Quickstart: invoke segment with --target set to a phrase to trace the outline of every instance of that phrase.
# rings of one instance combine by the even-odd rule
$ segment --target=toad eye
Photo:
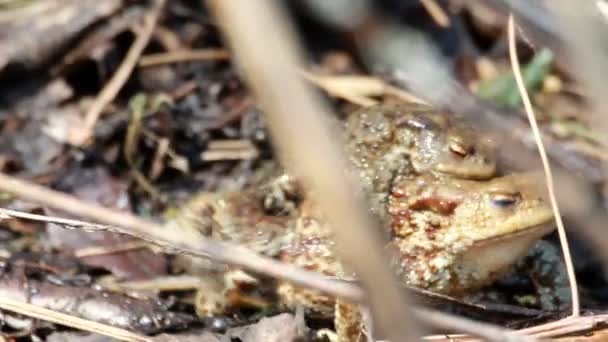
[[[519,193],[498,192],[494,192],[490,194],[490,200],[494,206],[501,208],[508,208],[516,204],[520,197]]]
[[[461,157],[464,157],[468,155],[471,151],[470,152],[471,149],[466,147],[466,146],[459,142],[451,142],[449,146],[449,150],[455,154]]]

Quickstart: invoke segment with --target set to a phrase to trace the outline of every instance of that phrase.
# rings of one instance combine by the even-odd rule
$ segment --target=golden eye
[[[449,146],[449,150],[457,155],[461,157],[464,157],[468,155],[469,153],[469,149],[465,146],[462,144],[458,142],[451,142]]]
[[[503,208],[507,208],[517,203],[520,197],[521,197],[519,193],[513,193],[498,191],[490,194],[490,200],[495,207]]]

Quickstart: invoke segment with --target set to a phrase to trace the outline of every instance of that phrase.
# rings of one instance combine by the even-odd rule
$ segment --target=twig
[[[176,251],[202,257],[211,258],[223,263],[237,265],[250,270],[278,278],[287,279],[301,285],[315,288],[333,295],[339,296],[356,301],[362,301],[365,297],[360,288],[352,284],[328,279],[313,272],[302,270],[269,258],[263,257],[242,247],[224,242],[205,239],[199,232],[183,227],[178,231],[167,229],[163,226],[151,221],[129,214],[115,211],[92,204],[86,203],[74,197],[23,181],[7,175],[0,173],[0,190],[11,193],[25,200],[29,200],[42,205],[77,216],[101,222],[107,223],[107,225],[96,225],[81,221],[53,218],[49,219],[39,215],[21,213],[20,217],[57,223],[62,225],[90,230],[105,230],[128,235],[150,242],[171,251]],[[8,209],[3,209],[4,213],[9,213]]]
[[[435,0],[420,0],[421,3],[426,10],[438,26],[445,28],[450,26],[450,20],[445,12],[439,5]]]
[[[568,275],[571,292],[572,302],[572,316],[577,317],[580,315],[579,293],[567,237],[556,198],[555,193],[554,181],[549,161],[544,146],[531,103],[523,80],[517,55],[514,18],[510,13],[508,23],[508,32],[509,54],[516,82],[536,141],[543,165],[550,201],[554,214]]]
[[[138,59],[151,38],[153,30],[156,25],[159,16],[165,2],[165,0],[156,0],[154,6],[149,14],[145,16],[143,26],[137,33],[137,37],[129,49],[127,54],[123,61],[110,80],[105,85],[89,108],[86,114],[85,121],[85,127],[88,132],[87,137],[83,137],[83,142],[88,138],[100,115],[104,109],[116,96],[127,80],[137,63]]]
[[[228,51],[224,49],[202,49],[198,50],[180,50],[163,53],[158,53],[141,56],[138,65],[140,67],[154,66],[156,65],[174,63],[183,62],[198,61],[221,60],[225,60],[230,58],[230,55]]]
[[[228,139],[224,140],[215,140],[208,143],[207,150],[201,153],[201,159],[204,161],[227,160],[254,159],[259,156],[259,151],[255,145],[250,140],[242,139]]]
[[[357,105],[364,107],[375,105],[379,102],[371,98],[376,96],[391,95],[405,102],[409,102],[426,104],[426,102],[404,90],[388,84],[383,80],[373,76],[353,75],[328,76],[315,74],[302,70],[300,73],[304,79],[316,85],[324,90],[331,96],[343,99]]]
[[[111,337],[122,341],[145,342],[152,341],[150,338],[122,329],[103,324],[78,317],[51,310],[45,308],[4,297],[0,297],[0,308],[9,311],[62,325]]]
[[[358,91],[353,91],[353,88],[349,86],[349,83],[354,83],[354,81],[350,82],[352,80],[343,80],[347,77],[341,77],[321,76],[310,73],[306,71],[301,71],[303,78],[323,89],[331,96],[340,98],[363,107],[367,107],[375,105],[378,101],[372,99]],[[378,87],[379,82],[376,82],[371,86]],[[370,82],[366,82],[366,86],[369,88]],[[373,79],[366,76],[366,80]],[[364,77],[360,78],[364,80]]]
[[[207,2],[227,37],[235,57],[243,68],[244,74],[267,115],[271,133],[277,143],[283,164],[294,169],[305,185],[313,191],[332,224],[338,246],[338,253],[355,271],[368,292],[368,300],[378,326],[394,342],[419,338],[418,330],[409,319],[407,303],[398,288],[385,256],[379,233],[360,198],[353,196],[354,185],[348,182],[345,172],[347,164],[340,153],[340,148],[334,143],[326,120],[329,116],[328,111],[298,75],[298,70],[302,65],[299,48],[295,42],[295,35],[290,24],[276,2],[263,0],[241,2],[212,0]],[[361,258],[360,250],[366,250],[365,258]],[[260,37],[265,37],[263,42],[255,43]]]

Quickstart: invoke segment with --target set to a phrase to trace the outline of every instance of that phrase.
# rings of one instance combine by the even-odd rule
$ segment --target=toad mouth
[[[484,246],[489,244],[493,244],[503,240],[518,240],[521,238],[525,238],[525,240],[537,240],[553,231],[556,227],[550,222],[529,226],[518,230],[515,232],[511,232],[507,233],[476,241],[473,243],[477,246]]]
[[[551,232],[555,227],[550,224],[546,223],[527,227],[517,232],[505,234],[483,240],[477,242],[464,253],[459,256],[459,272],[467,278],[488,280],[477,284],[469,285],[469,287],[476,287],[482,285],[506,272],[515,262],[526,255],[534,243],[543,236]]]

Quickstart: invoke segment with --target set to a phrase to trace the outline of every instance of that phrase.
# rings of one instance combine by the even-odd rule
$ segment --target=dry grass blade
[[[425,103],[424,101],[411,94],[406,91],[397,88],[376,77],[357,75],[349,75],[331,76],[319,75],[304,71],[301,71],[302,76],[308,81],[316,85],[324,90],[331,96],[343,99],[355,104],[365,107],[377,104],[379,102],[371,98],[386,95],[391,95],[405,102],[421,103]]]
[[[214,140],[208,143],[207,150],[201,153],[201,159],[204,161],[227,160],[252,159],[259,157],[259,151],[255,145],[249,140],[238,140],[240,139],[233,140],[229,139],[227,140]]]
[[[379,102],[370,98],[369,96],[370,88],[377,93],[382,91],[381,81],[373,81],[364,80],[365,84],[365,91],[361,92],[361,82],[356,82],[351,79],[347,79],[343,76],[336,77],[316,75],[302,70],[302,76],[308,81],[316,85],[326,91],[331,96],[343,99],[363,107],[373,106]],[[354,82],[356,86],[352,86]]]
[[[340,148],[333,142],[327,120],[329,112],[299,76],[298,71],[303,63],[292,27],[274,1],[259,0],[242,2],[222,1],[208,1],[240,64],[249,83],[268,117],[271,133],[278,144],[281,159],[316,195],[334,229],[339,254],[355,271],[368,291],[368,299],[379,329],[387,334],[392,342],[417,339],[419,335],[410,317],[406,302],[397,286],[384,255],[380,237],[361,200],[353,195],[354,186],[344,172],[347,165],[340,152]],[[365,258],[360,257],[360,250],[366,250]]]
[[[23,213],[17,214],[6,209],[2,209],[5,215],[57,223],[63,226],[91,230],[105,230],[132,236],[159,246],[171,252],[177,252],[202,257],[211,258],[220,262],[240,266],[250,270],[278,278],[290,280],[298,284],[318,289],[327,293],[357,301],[363,300],[365,294],[355,285],[344,282],[338,282],[308,271],[302,270],[275,260],[261,256],[242,247],[221,241],[211,241],[203,237],[198,231],[194,231],[186,227],[178,227],[178,231],[168,229],[152,221],[84,202],[74,197],[14,178],[4,174],[0,173],[0,190],[11,193],[18,197],[61,211],[107,224],[108,225],[92,224],[81,221],[46,217],[41,215]]]
[[[108,336],[122,341],[141,342],[153,341],[150,338],[122,329],[73,316],[44,308],[34,305],[7,298],[0,297],[0,307],[1,309],[17,313],[27,316],[86,331]]]
[[[542,140],[541,136],[534,114],[530,99],[524,84],[517,55],[515,32],[515,26],[513,16],[511,13],[508,23],[508,37],[510,58],[516,82],[531,126],[535,137],[543,165],[550,201],[555,217],[561,245],[563,252],[571,290],[572,302],[572,316],[577,317],[580,315],[579,293],[567,237],[555,195],[555,190],[554,181],[549,162]]]

